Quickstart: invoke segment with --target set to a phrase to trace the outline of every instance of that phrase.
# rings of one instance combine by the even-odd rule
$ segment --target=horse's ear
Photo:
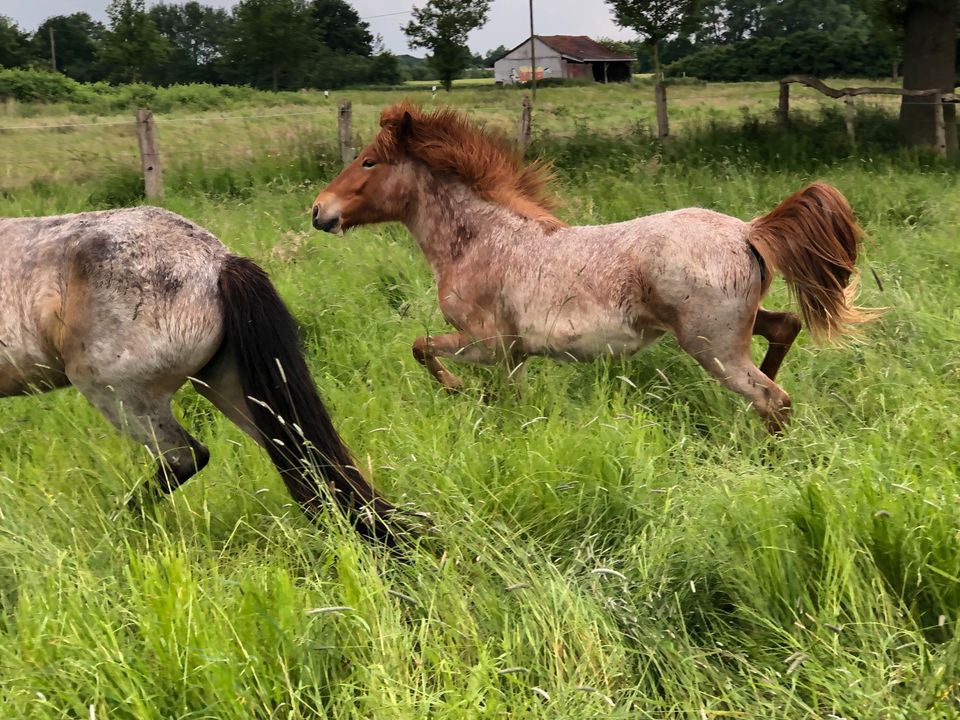
[[[395,147],[402,147],[410,141],[414,133],[414,119],[413,114],[402,106],[386,109],[382,115],[380,125],[387,133],[390,139]]]
[[[397,125],[396,134],[396,139],[401,145],[406,143],[413,136],[413,117],[409,111],[404,111],[404,112]]]

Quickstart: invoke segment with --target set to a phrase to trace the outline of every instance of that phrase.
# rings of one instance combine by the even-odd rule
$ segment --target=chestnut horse
[[[394,534],[385,520],[393,511],[355,467],[318,394],[299,349],[296,324],[265,273],[250,260],[232,255],[218,239],[202,228],[164,209],[142,208],[35,218],[0,218],[0,397],[73,385],[120,430],[160,453],[154,490],[170,493],[205,466],[210,453],[176,421],[170,406],[173,393],[190,378],[199,392],[266,449],[291,493],[309,515],[321,512],[324,492],[318,481],[326,482],[336,500],[362,534],[393,544]]]
[[[776,271],[782,272],[795,294],[804,320],[817,340],[832,340],[873,315],[851,305],[861,231],[845,198],[835,188],[818,182],[794,194],[773,211],[749,222],[701,208],[676,210],[609,225],[569,227],[553,216],[548,198],[549,171],[538,163],[526,164],[505,140],[472,126],[462,115],[446,108],[427,114],[407,102],[383,110],[378,137],[317,197],[313,207],[313,226],[331,233],[372,222],[401,221],[411,232],[434,271],[442,314],[458,332],[415,339],[413,354],[446,389],[457,390],[462,382],[437,360],[442,357],[477,363],[505,362],[518,367],[529,355],[584,360],[604,355],[626,356],[645,348],[667,332],[719,382],[748,399],[773,433],[780,430],[790,417],[790,397],[773,381],[801,326],[796,314],[766,311],[759,306]],[[754,333],[768,339],[769,347],[759,369],[750,358],[750,340]]]

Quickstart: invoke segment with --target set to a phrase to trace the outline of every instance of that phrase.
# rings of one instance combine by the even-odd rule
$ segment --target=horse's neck
[[[473,191],[461,183],[445,183],[431,177],[421,184],[415,209],[407,223],[408,228],[438,277],[468,252],[487,244],[513,242],[521,233],[521,226],[530,223],[505,208],[491,203],[481,198]]]

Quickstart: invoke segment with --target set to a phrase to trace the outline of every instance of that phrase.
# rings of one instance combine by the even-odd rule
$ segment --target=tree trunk
[[[667,98],[666,87],[661,81],[655,87],[656,112],[657,116],[658,132],[658,138],[664,140],[669,137],[669,126],[667,106]]]
[[[908,7],[904,29],[903,88],[916,90],[939,89],[945,92],[953,92],[955,85],[956,31],[958,16],[957,0],[913,0]],[[902,143],[910,146],[935,144],[936,124],[932,98],[904,97],[901,104],[899,123],[899,136]],[[947,151],[951,153],[957,152],[957,132],[955,108],[948,104],[944,109]]]
[[[662,79],[662,71],[659,56],[659,40],[654,39],[652,46],[652,57],[654,69],[655,91],[655,98],[658,132],[658,136],[661,140],[666,139],[669,135],[669,124],[668,120],[666,88],[663,84]]]
[[[652,58],[655,84],[659,85],[662,80],[662,73],[659,55],[659,40],[654,39],[652,46]]]

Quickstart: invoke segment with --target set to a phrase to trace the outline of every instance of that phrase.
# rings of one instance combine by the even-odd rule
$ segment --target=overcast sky
[[[603,0],[534,0],[536,33],[545,35],[556,34],[587,35],[598,37],[632,38],[635,33],[618,28],[612,20],[609,8]],[[493,0],[487,24],[470,36],[469,46],[473,51],[484,52],[502,45],[512,47],[523,41],[528,34],[529,16],[527,0]],[[48,16],[84,11],[99,20],[106,20],[105,8],[110,0],[0,0],[0,14],[10,17],[26,30],[32,31]],[[396,53],[410,53],[400,26],[409,20],[409,11],[415,5],[424,3],[407,0],[352,0],[353,5],[370,26],[373,33],[381,35],[387,48]],[[204,4],[227,8],[235,4],[235,0],[201,0]],[[147,6],[157,4],[155,0],[147,0]],[[423,55],[421,50],[411,54]]]

